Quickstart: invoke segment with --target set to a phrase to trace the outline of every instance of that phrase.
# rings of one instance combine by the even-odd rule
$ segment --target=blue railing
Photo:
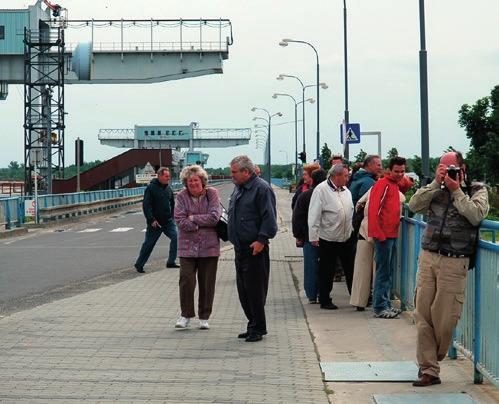
[[[289,179],[285,178],[271,178],[271,183],[281,188],[289,188],[289,186],[291,182]]]
[[[480,234],[491,241],[480,240],[477,252],[476,268],[468,273],[465,302],[461,318],[454,333],[453,345],[449,352],[450,358],[456,358],[458,350],[473,360],[475,369],[474,378],[475,383],[480,383],[484,376],[497,386],[499,381],[499,316],[499,246],[496,242],[496,234],[499,230],[499,222],[484,220],[481,225]],[[397,264],[392,275],[392,291],[400,300],[403,309],[413,309],[413,304],[421,237],[423,231],[426,224],[418,214],[415,218],[409,218],[406,207],[401,224],[401,235],[398,240],[397,251]]]
[[[38,209],[49,208],[82,204],[130,197],[142,195],[146,187],[129,188],[71,193],[62,194],[38,195]],[[24,201],[27,199],[33,199],[33,196],[21,196],[0,199],[0,228],[10,229],[14,227],[21,227],[24,223]],[[174,191],[180,190],[183,186],[182,181],[175,180],[170,182],[170,185]],[[216,185],[231,182],[231,180],[215,180],[210,182],[209,185]]]

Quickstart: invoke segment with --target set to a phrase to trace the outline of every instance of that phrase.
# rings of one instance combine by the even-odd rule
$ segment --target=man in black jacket
[[[270,269],[269,248],[269,239],[273,238],[277,231],[276,214],[276,200],[273,190],[267,182],[256,176],[254,163],[245,155],[235,157],[230,164],[232,178],[236,186],[230,198],[228,214],[228,229],[229,239],[234,246],[237,289],[241,305],[248,320],[247,331],[238,335],[239,338],[244,338],[248,342],[254,342],[262,340],[262,336],[267,334],[265,311],[264,307],[267,295]]]
[[[180,267],[175,263],[177,256],[177,231],[175,223],[173,219],[174,207],[174,197],[172,189],[169,185],[170,177],[170,172],[168,168],[164,167],[160,167],[157,172],[157,178],[152,180],[145,190],[143,202],[143,210],[147,224],[147,228],[144,242],[141,248],[139,256],[134,266],[139,273],[144,273],[144,267],[157,241],[163,232],[170,240],[170,249],[166,267],[171,268],[176,268]]]

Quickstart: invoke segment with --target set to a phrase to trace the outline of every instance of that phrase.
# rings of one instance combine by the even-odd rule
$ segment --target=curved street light
[[[280,111],[273,114],[270,113],[267,109],[258,107],[252,107],[251,110],[252,112],[261,111],[265,112],[267,114],[268,120],[265,118],[256,116],[252,119],[255,120],[259,119],[266,121],[268,125],[267,136],[267,145],[268,149],[267,154],[267,179],[269,184],[271,184],[271,122],[273,117],[278,116],[280,117],[284,115]]]
[[[318,53],[316,49],[313,45],[308,42],[300,40],[288,39],[283,39],[279,44],[280,46],[287,47],[291,43],[296,43],[303,44],[307,45],[312,48],[315,53],[316,57],[316,78],[317,92],[316,96],[317,102],[317,129],[316,150],[317,158],[321,157],[320,156],[320,104],[319,85],[320,87],[319,72],[320,68],[319,63],[319,58]]]
[[[295,98],[289,94],[285,93],[274,93],[272,97],[272,98],[276,99],[281,96],[282,97],[287,97],[291,99],[293,101],[294,105],[294,111],[295,119],[294,117],[295,125],[295,180],[297,183],[298,179],[298,145],[297,124],[297,108],[299,104],[303,104],[303,111],[304,109],[304,103],[307,102],[313,103],[316,101],[312,98],[298,102],[297,102]]]
[[[306,154],[306,146],[305,123],[305,89],[313,87],[317,87],[317,84],[304,85],[303,81],[299,77],[292,75],[284,74],[280,74],[276,79],[280,81],[284,80],[284,78],[291,78],[295,79],[299,82],[302,89],[302,99],[301,103],[303,103],[302,108],[302,151]],[[328,85],[326,83],[322,82],[318,84],[321,89],[327,89]]]

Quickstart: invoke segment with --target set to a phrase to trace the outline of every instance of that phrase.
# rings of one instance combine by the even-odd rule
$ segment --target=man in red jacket
[[[397,317],[400,311],[392,307],[389,296],[391,287],[391,269],[394,265],[396,241],[397,240],[400,221],[400,200],[398,183],[404,178],[406,163],[406,158],[396,156],[390,159],[389,166],[389,173],[375,183],[371,189],[368,213],[368,236],[375,240],[376,272],[373,297],[373,308],[375,317],[389,319]]]

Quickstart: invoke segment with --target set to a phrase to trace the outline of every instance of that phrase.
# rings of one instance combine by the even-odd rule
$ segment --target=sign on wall
[[[191,126],[139,126],[135,125],[135,139],[148,141],[149,140],[163,140],[167,141],[176,140],[190,140],[192,137],[192,130]]]

